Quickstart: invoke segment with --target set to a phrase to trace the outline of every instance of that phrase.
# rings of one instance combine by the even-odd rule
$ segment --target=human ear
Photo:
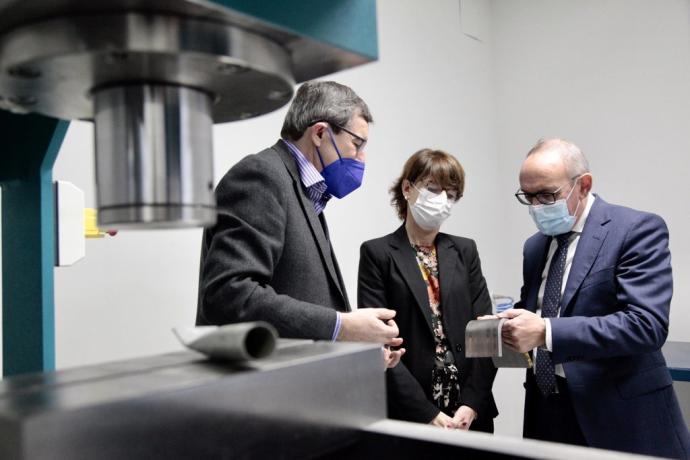
[[[410,181],[406,179],[405,178],[402,182],[401,186],[401,190],[404,197],[407,200],[409,197],[411,185],[410,186]]]
[[[316,123],[309,128],[311,131],[310,137],[312,142],[317,148],[320,147],[323,140],[323,135],[325,131],[324,123]]]
[[[580,194],[583,199],[590,192],[592,187],[593,179],[592,175],[590,173],[586,173],[580,177]]]

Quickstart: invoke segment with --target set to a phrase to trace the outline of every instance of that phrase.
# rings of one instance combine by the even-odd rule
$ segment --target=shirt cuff
[[[545,325],[545,345],[546,349],[550,352],[552,352],[552,337],[550,319],[546,318],[544,319]]]
[[[336,312],[336,322],[334,330],[331,341],[336,341],[339,335],[342,323],[341,317],[341,313],[340,312]]]

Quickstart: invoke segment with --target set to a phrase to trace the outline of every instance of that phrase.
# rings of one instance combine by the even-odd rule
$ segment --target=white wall
[[[386,192],[408,155],[426,146],[442,148],[457,155],[467,170],[467,191],[444,230],[477,239],[490,290],[516,296],[519,292],[522,241],[535,230],[525,210],[513,200],[520,160],[539,137],[560,136],[572,139],[588,154],[595,177],[595,190],[610,201],[653,211],[665,217],[670,227],[676,285],[669,339],[690,341],[689,296],[690,247],[681,237],[690,232],[690,218],[684,192],[690,171],[689,4],[688,0],[462,0],[462,20],[459,1],[381,0],[378,5],[380,61],[327,77],[351,86],[369,103],[376,121],[372,128],[364,187],[346,199],[329,203],[327,214],[336,250],[351,298],[355,299],[359,243],[392,231],[398,226]],[[194,323],[200,230],[123,231],[117,237],[87,242],[87,258],[72,268],[56,269],[57,364],[60,368],[180,349],[169,331],[174,325]],[[216,180],[243,155],[261,150],[276,140],[286,109],[252,120],[214,128]],[[92,128],[87,123],[72,123],[55,168],[55,178],[70,180],[86,191],[88,204],[94,205]],[[500,409],[496,432],[519,436],[522,416],[522,371],[500,370],[494,389]]]

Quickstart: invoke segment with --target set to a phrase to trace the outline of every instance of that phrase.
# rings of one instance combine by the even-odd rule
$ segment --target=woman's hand
[[[383,346],[383,353],[385,368],[393,368],[399,363],[401,358],[404,354],[406,350],[403,348],[396,350],[392,350],[387,346]]]
[[[444,413],[439,411],[439,414],[428,424],[446,429],[450,429],[455,428],[453,419]]]
[[[463,405],[456,412],[452,420],[454,425],[457,429],[466,430],[470,428],[472,422],[476,419],[477,415],[476,411],[470,407]]]

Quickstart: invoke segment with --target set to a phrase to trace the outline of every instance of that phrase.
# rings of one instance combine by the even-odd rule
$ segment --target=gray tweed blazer
[[[221,180],[215,191],[218,209],[217,223],[203,232],[196,325],[223,324],[247,321],[263,320],[275,325],[281,337],[331,340],[336,321],[336,311],[351,311],[341,274],[329,240],[325,218],[317,216],[312,205],[302,186],[296,162],[281,140],[275,145],[257,154],[247,156],[231,168]]]

